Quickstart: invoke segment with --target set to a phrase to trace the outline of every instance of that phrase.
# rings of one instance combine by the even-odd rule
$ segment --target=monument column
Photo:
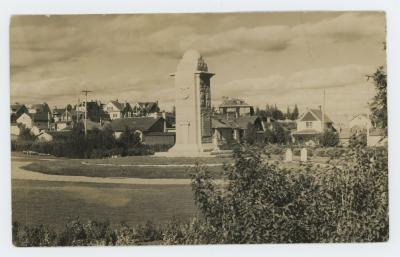
[[[193,50],[188,50],[178,64],[176,73],[172,75],[175,79],[176,101],[175,105],[176,109],[176,143],[168,152],[175,155],[195,156],[203,153],[206,151],[210,151],[214,148],[212,144],[211,113],[210,79],[214,74],[208,72],[208,67],[198,52]]]

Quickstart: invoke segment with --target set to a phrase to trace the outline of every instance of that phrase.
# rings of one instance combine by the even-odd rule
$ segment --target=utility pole
[[[326,96],[325,87],[323,90],[323,98],[322,113],[322,130],[324,133],[325,129],[325,108]]]
[[[85,94],[85,119],[84,124],[85,134],[85,138],[87,135],[87,97],[88,93],[93,92],[91,91],[90,91],[86,89],[81,91],[81,92]]]

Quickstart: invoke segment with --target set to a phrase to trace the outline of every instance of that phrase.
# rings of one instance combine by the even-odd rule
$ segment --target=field
[[[12,180],[12,220],[27,225],[36,225],[43,224],[58,229],[62,228],[70,218],[80,217],[83,221],[96,219],[102,221],[108,220],[112,224],[117,224],[124,221],[129,225],[141,224],[149,220],[158,223],[164,223],[175,217],[183,220],[195,215],[195,209],[190,185],[133,185],[63,182],[18,180]]]

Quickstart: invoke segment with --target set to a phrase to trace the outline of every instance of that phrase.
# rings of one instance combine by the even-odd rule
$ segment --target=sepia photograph
[[[278,12],[98,14],[14,15],[10,18],[10,109],[12,244],[16,247],[179,245],[388,242],[389,236],[387,72],[386,55],[386,15],[384,11],[293,11]]]

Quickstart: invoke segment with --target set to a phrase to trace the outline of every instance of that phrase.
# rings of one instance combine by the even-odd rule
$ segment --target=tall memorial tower
[[[184,55],[177,67],[177,71],[171,76],[175,76],[175,88],[176,100],[175,104],[176,110],[176,143],[168,152],[174,155],[198,156],[213,149],[212,139],[211,118],[211,99],[210,80],[215,74],[208,72],[208,68],[206,63],[198,52],[194,50],[189,50]]]

